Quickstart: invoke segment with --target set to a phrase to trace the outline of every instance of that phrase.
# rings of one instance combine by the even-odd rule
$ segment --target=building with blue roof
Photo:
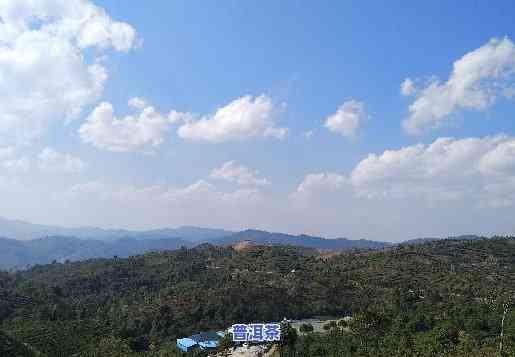
[[[177,339],[177,346],[181,351],[186,352],[190,351],[197,347],[203,350],[208,350],[215,349],[219,346],[219,341],[225,334],[225,332],[219,331],[217,332],[211,331],[209,332],[203,332],[191,336],[186,338]]]
[[[197,346],[197,342],[193,340],[190,338],[180,338],[182,339],[177,339],[177,343],[176,344],[179,349],[184,352],[192,351],[190,350]]]
[[[218,347],[218,341],[202,341],[204,342],[199,342],[198,344],[202,350],[204,350],[213,349]]]

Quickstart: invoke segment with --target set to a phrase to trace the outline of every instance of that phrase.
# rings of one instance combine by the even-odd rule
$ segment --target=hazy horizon
[[[2,231],[2,221],[5,220],[5,221],[39,226],[46,226],[54,228],[59,228],[73,230],[101,229],[107,231],[119,231],[140,232],[142,233],[152,231],[167,230],[165,229],[175,230],[187,228],[206,230],[224,230],[231,233],[236,233],[248,230],[252,230],[265,231],[270,233],[274,233],[294,235],[306,235],[315,237],[319,237],[327,239],[341,239],[358,240],[362,239],[382,242],[397,243],[413,239],[443,239],[451,237],[473,235],[489,237],[496,235],[494,234],[482,234],[475,232],[465,232],[454,234],[449,234],[442,236],[429,236],[429,235],[405,238],[403,239],[375,239],[367,237],[351,237],[343,234],[336,236],[325,236],[321,234],[303,232],[281,231],[268,230],[254,227],[247,227],[240,229],[228,229],[227,227],[211,226],[188,225],[170,226],[161,226],[142,228],[137,228],[101,226],[70,226],[55,224],[44,224],[36,222],[30,222],[25,220],[11,219],[4,217],[0,217],[0,232]],[[5,238],[18,239],[11,237],[2,237],[0,234],[0,238]]]
[[[275,232],[384,241],[399,241],[421,237],[443,237],[466,234],[493,235],[515,234],[513,211],[515,204],[515,56],[513,3],[505,1],[465,8],[456,3],[389,4],[373,2],[319,3],[273,2],[156,2],[130,7],[113,0],[84,0],[27,2],[6,0],[0,6],[0,216],[48,225],[148,230],[165,227],[194,226],[239,230],[251,228]]]

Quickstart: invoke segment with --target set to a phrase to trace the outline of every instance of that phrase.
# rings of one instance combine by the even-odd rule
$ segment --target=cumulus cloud
[[[110,217],[110,222],[124,222],[129,215],[133,221],[151,224],[170,222],[232,226],[243,228],[247,225],[271,225],[277,230],[283,229],[307,232],[339,232],[356,238],[363,237],[387,240],[395,240],[428,234],[436,235],[457,234],[470,232],[489,233],[513,232],[512,209],[515,205],[515,137],[500,135],[480,138],[440,138],[429,144],[419,144],[368,155],[348,172],[341,173],[329,172],[307,174],[292,193],[276,193],[269,195],[259,190],[259,185],[246,184],[233,191],[225,191],[206,180],[199,180],[183,187],[160,185],[141,186],[108,184],[96,182],[75,186],[69,199],[81,208],[82,213],[87,211],[94,215],[107,210],[124,217]],[[234,182],[246,177],[245,170],[221,169],[242,166],[235,163],[225,163],[212,176],[222,176]],[[255,175],[241,183],[251,182],[260,177]],[[152,214],[145,215],[146,209]]]
[[[354,196],[352,190],[349,178],[345,175],[337,173],[326,172],[320,173],[311,173],[306,175],[297,187],[295,191],[290,194],[289,198],[293,204],[293,207],[298,206],[304,209],[312,209],[313,215],[325,214],[322,211],[329,209],[334,209],[339,206],[341,197],[345,202]],[[324,210],[319,209],[325,206]]]
[[[131,98],[128,102],[128,106],[132,108],[141,110],[144,109],[147,105],[147,103],[145,99],[138,97],[133,97],[135,98]]]
[[[59,212],[59,219],[74,224],[143,227],[169,226],[185,224],[216,226],[238,229],[252,227],[318,234],[322,232],[330,236],[343,235],[354,238],[370,238],[384,240],[397,240],[423,236],[439,236],[474,232],[483,234],[514,233],[513,210],[515,203],[515,137],[506,135],[477,138],[440,138],[428,144],[420,144],[387,150],[366,156],[347,172],[313,172],[305,176],[292,191],[262,190],[261,177],[252,169],[243,170],[238,163],[221,165],[213,175],[236,183],[241,182],[235,189],[219,185],[212,178],[198,179],[187,185],[111,183],[103,180],[77,184],[64,175],[61,180],[36,180],[28,175],[5,174],[4,160],[0,160],[0,211],[16,212],[21,215],[44,217],[52,212]],[[45,203],[46,211],[33,206],[33,196]],[[7,160],[17,160],[16,152]]]
[[[35,32],[45,33],[74,42],[80,48],[94,47],[105,48],[112,48],[118,51],[128,51],[137,44],[136,32],[133,27],[126,23],[112,20],[104,10],[88,0],[41,0],[37,1],[27,0],[3,0],[0,6],[0,13],[2,17],[3,26],[0,32],[0,41],[12,41],[28,32],[34,31],[35,20],[39,23]]]
[[[117,51],[127,51],[136,44],[137,38],[135,31],[129,24],[113,21],[104,10],[85,0],[44,0],[38,1],[20,0],[3,0],[0,4],[0,141],[14,145],[25,144],[38,137],[52,120],[70,120],[76,118],[85,106],[96,100],[101,94],[108,76],[107,69],[96,60],[88,62],[84,54],[85,48],[94,48],[104,50],[111,48]]]
[[[91,144],[97,148],[115,152],[126,152],[138,150],[148,150],[157,147],[163,143],[165,134],[168,132],[170,125],[170,120],[156,111],[153,107],[149,106],[142,109],[138,116],[129,115],[122,118],[115,117],[113,106],[107,102],[103,102],[97,106],[87,118],[85,123],[80,127],[79,132],[81,138],[83,142]]]
[[[265,95],[256,97],[248,96],[244,96],[233,101],[227,105],[218,109],[212,116],[205,116],[197,120],[186,120],[184,124],[179,127],[178,134],[181,138],[198,141],[205,141],[214,143],[218,143],[230,141],[242,140],[258,136],[271,137],[282,139],[287,135],[287,128],[276,127],[275,119],[278,111],[269,97]]]
[[[343,175],[332,173],[320,173],[316,174],[308,174],[299,185],[297,189],[297,193],[308,193],[310,194],[319,190],[319,189],[328,190],[337,190],[341,188],[348,183],[348,179]]]
[[[170,111],[168,115],[168,121],[169,119],[170,123],[189,122],[193,120],[194,120],[195,116],[191,113],[184,112],[180,112],[173,110],[171,111]]]
[[[443,82],[432,80],[429,85],[417,91],[415,100],[409,107],[409,117],[403,121],[403,129],[410,134],[419,134],[426,130],[438,128],[451,118],[454,113],[461,109],[481,111],[491,106],[500,95],[509,97],[513,90],[513,75],[515,71],[515,45],[508,37],[501,40],[493,39],[481,47],[467,54],[454,63],[452,72],[447,81]]]
[[[412,79],[408,78],[406,78],[401,84],[400,88],[401,94],[405,96],[409,96],[414,94],[416,93],[416,89],[415,84]]]
[[[494,203],[511,195],[515,181],[515,138],[503,135],[480,138],[455,139],[451,138],[440,138],[428,145],[421,144],[409,146],[395,150],[387,150],[380,154],[370,154],[356,165],[348,176],[334,173],[307,174],[295,193],[311,194],[321,191],[347,189],[351,188],[353,196],[371,199],[378,198],[405,198],[416,197],[431,200],[449,200],[472,199],[481,204]],[[498,196],[493,196],[489,189],[495,186]],[[515,198],[511,198],[510,203],[515,205]]]
[[[269,183],[268,179],[259,177],[259,173],[239,164],[235,161],[230,161],[225,163],[220,167],[213,170],[210,175],[211,178],[216,179],[225,180],[231,182],[235,182],[240,185],[247,186],[261,186],[268,185]]]
[[[86,163],[79,158],[67,153],[61,153],[51,148],[47,147],[41,151],[38,157],[38,165],[41,170],[46,172],[55,173],[79,173],[83,171],[86,167]]]
[[[499,176],[503,176],[507,178],[511,177],[515,177],[515,141],[504,137],[499,137],[499,144],[494,148],[482,156],[478,163],[478,168],[483,174]]]
[[[380,154],[371,154],[357,164],[348,177],[354,195],[371,198],[396,198],[417,197],[430,200],[456,200],[471,199],[480,204],[492,204],[502,197],[493,197],[487,188],[496,183],[499,194],[503,184],[505,188],[503,195],[511,195],[515,174],[515,137],[500,135],[491,137],[458,139],[450,138],[440,138],[428,145],[420,144],[409,146],[395,150],[387,150]]]
[[[281,140],[285,138],[288,134],[289,131],[288,128],[282,128],[268,127],[270,128],[266,128],[263,134],[266,137],[270,137]]]
[[[348,137],[354,137],[360,128],[365,117],[365,112],[364,103],[354,100],[350,100],[345,102],[339,107],[335,113],[326,118],[324,126],[332,132]]]
[[[358,163],[349,173],[313,173],[306,176],[290,196],[291,208],[300,222],[306,221],[306,230],[315,222],[326,227],[338,227],[346,232],[381,239],[392,240],[427,235],[444,236],[474,232],[485,234],[506,234],[515,232],[515,226],[510,216],[515,203],[515,137],[499,135],[480,138],[455,139],[451,138],[440,138],[428,145],[420,144],[369,155]]]

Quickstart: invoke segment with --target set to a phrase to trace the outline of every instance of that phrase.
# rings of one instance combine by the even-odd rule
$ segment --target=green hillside
[[[23,344],[18,342],[11,338],[6,335],[0,331],[0,356],[5,357],[43,357],[43,355],[34,351]]]
[[[512,309],[515,292],[515,240],[509,237],[477,240],[449,240],[397,247],[379,251],[333,253],[279,246],[249,246],[244,249],[222,248],[206,244],[196,248],[148,254],[124,259],[99,259],[75,263],[36,266],[28,271],[0,275],[0,309],[1,329],[49,356],[87,355],[101,346],[112,352],[102,352],[107,356],[117,350],[144,355],[174,355],[172,344],[175,338],[204,330],[225,328],[236,322],[273,321],[322,315],[339,316],[352,315],[352,323],[344,329],[328,329],[328,334],[304,336],[282,349],[299,356],[380,356],[384,355],[427,356],[473,356],[476,352],[486,356],[496,356],[501,337],[501,322],[504,314],[503,354],[515,356],[515,314]]]

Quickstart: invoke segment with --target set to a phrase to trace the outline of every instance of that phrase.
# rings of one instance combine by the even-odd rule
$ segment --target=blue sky
[[[488,121],[475,119],[459,129],[445,130],[418,137],[407,136],[400,129],[400,122],[407,114],[408,101],[399,94],[399,84],[407,77],[436,75],[443,79],[447,77],[455,60],[487,42],[490,38],[510,35],[514,26],[509,14],[513,9],[512,3],[467,8],[446,1],[409,7],[403,2],[393,5],[380,2],[348,2],[336,5],[331,1],[308,4],[301,2],[157,2],[144,8],[122,6],[115,1],[97,2],[115,17],[131,23],[144,39],[144,46],[128,56],[123,55],[112,62],[113,77],[104,95],[122,110],[129,97],[140,96],[147,98],[157,107],[204,113],[213,112],[218,106],[242,95],[267,93],[288,103],[288,110],[280,120],[293,131],[288,142],[254,141],[250,149],[247,142],[217,146],[215,151],[213,147],[173,141],[168,149],[176,154],[172,171],[181,170],[184,180],[191,180],[210,171],[209,161],[192,169],[189,163],[195,157],[200,156],[214,163],[230,159],[249,161],[271,175],[288,167],[288,175],[278,174],[276,180],[294,186],[299,177],[316,169],[326,171],[351,169],[366,153],[413,144],[420,141],[429,142],[439,136],[472,136],[514,131],[514,121],[508,117]],[[354,98],[366,102],[370,117],[358,139],[349,141],[322,130],[321,123],[343,101]],[[299,137],[302,131],[315,130],[313,140],[308,144]],[[480,117],[496,115],[497,108],[491,108],[487,114],[481,113]],[[170,180],[182,179],[172,172]]]
[[[470,233],[515,233],[507,212],[515,205],[508,197],[515,193],[513,75],[515,68],[512,15],[515,6],[511,1],[477,2],[465,6],[455,1],[405,2],[197,1],[154,1],[139,7],[118,1],[76,1],[44,0],[38,7],[27,1],[6,1],[0,8],[0,94],[9,93],[8,99],[0,100],[0,132],[0,170],[0,188],[9,199],[0,207],[0,215],[51,224],[144,228],[190,224],[240,229],[250,227],[301,233],[398,240],[410,237]],[[37,43],[47,43],[29,56],[22,45]],[[217,116],[241,121],[216,126]],[[148,107],[154,107],[150,121],[138,116]],[[401,85],[408,77],[414,85],[402,95]],[[137,96],[142,106],[129,108],[127,101]],[[46,63],[45,48],[57,49]],[[90,74],[93,67],[102,69],[107,76]],[[177,111],[179,119],[171,119],[170,112]],[[229,114],[221,115],[224,108],[233,108]]]

